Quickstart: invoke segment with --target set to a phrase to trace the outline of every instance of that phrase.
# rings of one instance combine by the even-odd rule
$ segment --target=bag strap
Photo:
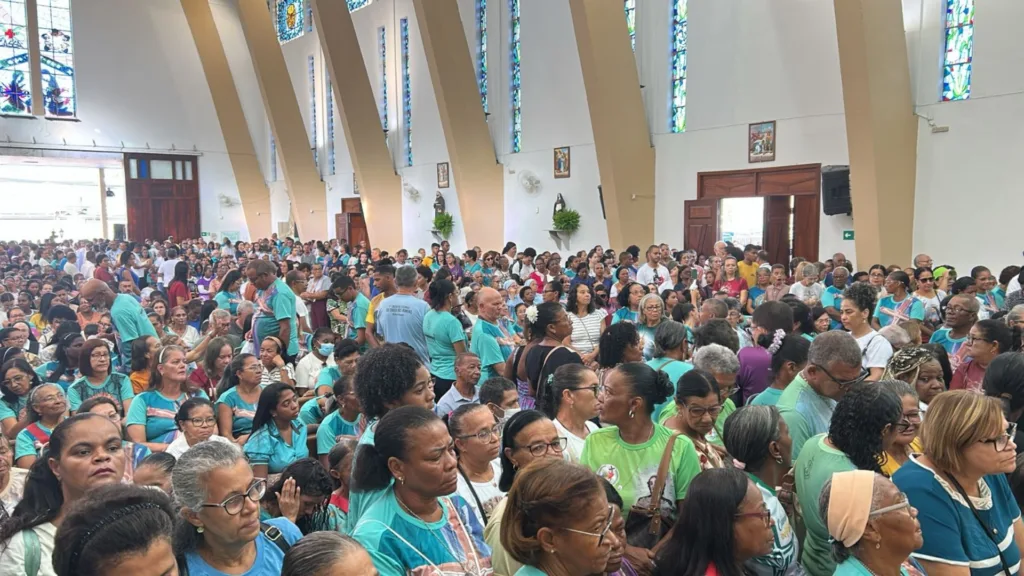
[[[460,464],[458,468],[459,473],[461,474],[470,490],[476,504],[477,504],[481,519],[484,525],[488,524],[489,518],[486,512],[485,512],[483,504],[472,482]]]
[[[944,473],[956,490],[967,504],[978,523],[982,526],[983,531],[995,546],[999,558],[1006,576],[1011,576],[1011,571],[1002,551],[999,546],[1000,543],[996,535],[993,531],[981,517],[969,496],[961,485],[952,474]]]
[[[652,491],[651,506],[650,510],[653,514],[658,511],[660,507],[660,500],[666,483],[668,470],[676,440],[681,433],[677,432],[671,435],[667,443],[660,462],[654,487]]]
[[[287,553],[291,547],[291,544],[286,541],[281,531],[277,528],[269,524],[260,522],[260,530],[263,535],[280,549],[283,554]]]
[[[41,565],[41,548],[38,536],[34,529],[27,529],[22,531],[26,576],[37,576]]]

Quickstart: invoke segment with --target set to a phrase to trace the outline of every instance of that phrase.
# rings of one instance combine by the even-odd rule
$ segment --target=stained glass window
[[[317,139],[318,126],[317,119],[317,111],[315,57],[314,55],[308,55],[308,65],[310,108],[310,125],[311,147],[315,163],[319,169]]]
[[[306,32],[313,33],[313,21],[314,23],[313,11],[312,0],[308,0],[307,5],[306,28]]]
[[[378,28],[378,42],[380,94],[381,94],[380,113],[381,126],[384,131],[388,131],[388,95],[387,72],[387,43],[386,28],[382,26]]]
[[[401,18],[400,23],[401,60],[402,80],[402,96],[404,127],[404,150],[406,163],[409,167],[413,165],[412,132],[412,111],[411,88],[410,61],[409,30],[408,18]]]
[[[632,49],[635,53],[636,41],[636,0],[624,0],[624,7],[629,35]]]
[[[520,0],[510,0],[511,40],[511,77],[510,86],[512,109],[512,152],[517,153],[521,151],[522,131],[521,100],[521,48],[520,25]]]
[[[365,7],[372,3],[373,0],[347,0],[347,5],[351,13],[355,11]]]
[[[31,115],[31,73],[28,48],[28,35],[26,5],[22,0],[0,0],[0,114]]]
[[[947,0],[945,27],[946,31],[942,101],[966,100],[970,97],[973,54],[973,31],[975,11],[974,0]]]
[[[326,123],[327,137],[327,154],[329,175],[336,175],[335,143],[334,104],[333,89],[330,75],[325,73],[326,91],[325,97],[326,99],[326,105],[327,119]]]
[[[687,51],[687,0],[671,0],[673,9],[671,35],[671,76],[672,82],[670,130],[675,133],[685,132],[686,126],[686,99]]]
[[[40,40],[40,67],[46,116],[55,117],[74,117],[76,113],[74,54],[72,40],[72,29],[70,0],[37,0],[38,27]]]
[[[276,6],[275,13],[278,41],[283,44],[299,37],[304,33],[305,29],[304,25],[305,13],[303,9],[302,0],[276,0]]]
[[[487,31],[487,0],[477,0],[476,7],[477,41],[477,53],[478,60],[477,65],[478,81],[484,113],[488,113],[488,74],[487,51],[488,34]]]
[[[277,153],[276,140],[271,130],[269,145],[270,149],[269,161],[270,167],[270,181],[275,183],[278,179],[277,160]]]

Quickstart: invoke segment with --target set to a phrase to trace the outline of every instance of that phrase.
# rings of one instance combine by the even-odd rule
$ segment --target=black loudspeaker
[[[849,166],[826,166],[821,169],[822,181],[822,200],[823,212],[827,215],[852,214],[852,204],[850,195]]]

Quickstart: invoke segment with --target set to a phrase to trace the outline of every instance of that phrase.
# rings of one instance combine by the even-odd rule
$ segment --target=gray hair
[[[395,276],[396,287],[405,288],[413,288],[416,286],[417,278],[417,272],[415,267],[409,266],[399,266],[396,271]]]
[[[748,405],[739,408],[725,420],[723,431],[723,439],[726,449],[738,462],[743,462],[747,471],[755,472],[771,457],[768,446],[771,442],[779,440],[781,414],[775,406],[765,405]]]
[[[894,349],[898,349],[910,345],[911,341],[910,337],[906,330],[895,324],[891,324],[879,330],[879,335],[886,339]]]
[[[336,532],[326,531],[312,533],[304,537],[289,549],[284,558],[281,576],[305,576],[325,574],[333,567],[340,565],[348,557],[364,549],[359,543],[350,537]]]
[[[699,349],[695,354],[693,358],[693,363],[695,368],[707,371],[713,374],[734,374],[738,372],[740,366],[736,354],[726,347],[719,344],[710,344]]]
[[[210,317],[211,320],[216,320],[222,318],[226,318],[230,320],[231,315],[228,309],[217,308],[211,312]]]
[[[246,269],[253,269],[259,274],[266,274],[276,276],[277,268],[274,264],[266,260],[252,260],[247,263]]]
[[[644,311],[647,302],[655,302],[661,309],[661,316],[665,317],[665,307],[664,302],[658,294],[652,293],[648,293],[641,298],[638,305],[639,311],[637,322],[638,324],[647,325],[647,320]]]
[[[702,307],[706,305],[710,305],[715,318],[724,319],[728,316],[728,307],[726,303],[716,298],[711,299],[708,299],[703,302]]]
[[[240,448],[231,443],[212,441],[206,441],[190,447],[177,461],[171,479],[176,502],[179,506],[197,512],[208,497],[206,482],[208,474],[214,470],[231,467],[245,458]]]
[[[816,263],[808,263],[802,268],[801,273],[802,278],[815,277],[819,276],[819,270]]]
[[[1008,325],[1021,321],[1024,317],[1024,304],[1018,304],[1009,311],[1006,316],[1006,321]]]
[[[950,302],[952,301],[952,298],[959,298],[964,301],[965,305],[964,308],[969,312],[976,314],[980,312],[980,302],[978,298],[962,292],[951,297]]]
[[[244,300],[238,304],[236,311],[237,316],[243,316],[254,312],[254,304],[250,301]]]
[[[850,272],[846,267],[842,266],[838,266],[833,269],[833,276],[837,273],[841,271],[848,275],[850,274]]]
[[[835,472],[824,484],[818,502],[818,510],[821,518],[827,523],[830,500],[830,494],[832,486],[832,478],[837,474],[844,474],[852,472]],[[870,509],[873,510],[880,508],[882,497],[882,492],[881,488],[885,485],[882,481],[892,482],[881,474],[875,473],[872,489],[872,496]],[[841,563],[851,556],[860,543],[855,544],[853,548],[846,548],[841,541],[832,540],[831,556],[837,563]]]
[[[654,341],[655,339],[654,356],[658,358],[664,357],[667,351],[678,349],[686,339],[687,335],[687,328],[684,324],[671,320],[661,322],[655,332]]]
[[[808,353],[808,363],[814,365],[830,368],[837,364],[860,368],[862,364],[862,352],[855,338],[846,332],[838,331],[830,331],[819,335],[812,341]]]
[[[891,391],[893,393],[901,399],[908,396],[913,397],[916,401],[919,397],[915,387],[901,380],[895,379],[888,379],[877,382],[877,386],[883,389]]]
[[[724,301],[729,311],[741,311],[739,300],[736,298],[728,297],[724,299]]]

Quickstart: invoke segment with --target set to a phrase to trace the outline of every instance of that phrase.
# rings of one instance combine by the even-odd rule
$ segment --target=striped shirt
[[[602,324],[607,314],[605,310],[598,308],[589,314],[581,318],[572,312],[567,313],[573,328],[571,338],[572,347],[579,353],[591,353],[598,345]]]

